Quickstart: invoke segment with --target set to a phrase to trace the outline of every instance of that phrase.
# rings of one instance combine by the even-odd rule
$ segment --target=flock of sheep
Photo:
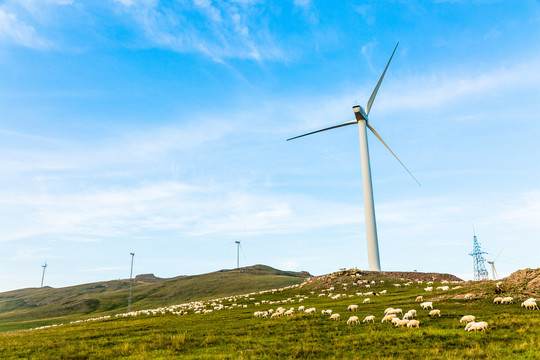
[[[174,315],[201,314],[207,314],[216,311],[229,310],[239,308],[245,309],[249,307],[267,307],[291,303],[304,303],[296,307],[287,308],[279,306],[275,310],[270,308],[253,312],[253,316],[260,318],[278,318],[284,316],[292,316],[300,314],[307,314],[316,315],[318,310],[314,307],[308,307],[304,304],[308,301],[309,296],[298,294],[294,297],[281,300],[260,300],[256,301],[256,297],[267,294],[272,294],[295,288],[301,288],[314,281],[313,277],[300,284],[275,289],[213,299],[205,301],[196,301],[182,304],[117,314],[116,317],[127,317],[170,314]],[[417,310],[411,309],[404,314],[401,308],[387,308],[382,316],[381,323],[392,323],[395,327],[420,328],[420,322],[417,318]],[[325,297],[333,300],[363,297],[362,304],[371,303],[371,297],[385,295],[389,291],[385,289],[378,292],[371,291],[365,292],[355,292],[355,294],[337,293],[335,284],[320,290],[320,294],[315,294],[315,291],[310,291],[310,295],[318,298]],[[460,318],[460,323],[466,323],[465,331],[486,331],[489,323],[482,321],[476,322],[475,316],[467,315]],[[384,284],[385,280],[373,281],[360,279],[356,276],[352,276],[355,280],[350,284],[340,282],[343,291],[347,290],[349,286],[369,288],[372,286]],[[433,301],[423,301],[424,297],[420,295],[415,298],[415,303],[420,303],[421,310],[429,310],[428,317],[441,317],[441,311],[433,308]],[[325,309],[319,313],[334,321],[341,321],[341,315],[330,309]],[[521,306],[530,310],[538,310],[536,299],[530,298],[523,302]],[[513,297],[496,297],[492,303],[496,304],[513,304]],[[69,324],[109,319],[110,315],[102,317],[73,321]],[[360,324],[360,317],[353,315],[348,318],[347,325]],[[462,288],[458,285],[451,288],[447,285],[436,287],[436,290],[447,291]],[[361,323],[375,323],[376,315],[367,315]],[[358,304],[352,304],[347,307],[347,311],[356,312],[360,309]],[[392,284],[396,288],[409,286],[414,282],[410,282]],[[54,324],[31,329],[36,330],[59,326],[64,324]],[[465,294],[464,299],[473,299],[475,294]],[[433,286],[427,286],[423,291],[428,292],[433,291]],[[329,275],[317,278],[321,280],[328,280]],[[427,285],[431,285],[434,283],[428,280]],[[422,281],[416,281],[417,284],[422,284]],[[449,283],[447,280],[442,283]],[[402,316],[401,320],[398,315]]]

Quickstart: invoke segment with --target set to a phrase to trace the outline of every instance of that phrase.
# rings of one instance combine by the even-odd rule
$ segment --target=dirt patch
[[[520,292],[527,295],[533,295],[537,296],[540,295],[540,268],[534,269],[528,269],[519,270],[513,273],[508,277],[501,280],[503,289],[506,288],[515,292]]]

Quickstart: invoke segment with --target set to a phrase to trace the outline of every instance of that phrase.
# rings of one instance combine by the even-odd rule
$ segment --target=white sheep
[[[422,302],[423,300],[423,296],[417,296],[415,300],[415,302]]]
[[[388,293],[387,292],[387,290],[383,290],[378,293],[381,295]]]
[[[349,305],[347,309],[349,311],[358,311],[358,305]]]
[[[501,304],[503,299],[502,297],[496,297],[493,301],[494,304]]]
[[[400,320],[395,323],[395,327],[400,327],[407,326],[409,322],[409,320],[405,319],[401,319],[403,320]]]
[[[389,315],[385,315],[381,321],[382,322],[386,322],[391,321],[397,316],[394,314],[387,314]]]
[[[393,309],[389,311],[388,312],[387,314],[403,314],[402,309]]]
[[[504,304],[513,304],[513,297],[505,297],[503,298],[501,303]]]
[[[427,292],[429,292],[433,291],[433,287],[427,287],[423,289]]]
[[[432,309],[433,309],[433,305],[432,302],[424,302],[419,305],[425,310],[429,308]]]
[[[462,323],[466,322],[467,323],[476,321],[475,320],[475,316],[471,315],[465,315],[467,316],[463,316],[460,320],[460,323]]]
[[[407,319],[408,320],[413,318],[413,315],[409,312],[407,312],[403,317],[403,319]]]
[[[469,322],[465,328],[466,331],[483,331],[487,330],[488,326],[489,325],[485,322]]]
[[[372,322],[375,323],[375,316],[373,315],[368,315],[370,316],[366,316],[362,322],[364,323],[368,322]]]
[[[358,316],[352,316],[347,320],[347,324],[359,324],[359,320]]]
[[[413,316],[417,316],[417,311],[414,309],[412,309],[407,312],[413,315]]]
[[[340,315],[338,313],[334,313],[336,314],[332,314],[330,317],[330,320],[339,321],[340,321]]]
[[[415,327],[419,328],[419,326],[420,322],[417,320],[410,320],[407,325],[408,328],[412,328]]]
[[[430,316],[434,316],[439,315],[437,316],[441,317],[440,310],[436,309],[435,310],[431,310],[428,315]]]
[[[294,315],[294,310],[289,310],[285,312],[284,315],[286,316],[290,316]]]
[[[392,319],[391,322],[393,324],[395,324],[399,322],[400,320],[400,319],[396,317]]]
[[[312,314],[316,313],[316,308],[308,308],[310,309],[306,309],[304,312],[307,314]]]
[[[473,299],[475,295],[470,293],[466,294],[465,293],[464,299],[467,300]]]
[[[386,314],[390,311],[395,309],[394,308],[390,308],[392,307],[388,308],[384,311],[384,314]]]
[[[363,301],[363,303],[370,303],[370,298],[365,298]]]
[[[298,311],[304,311],[305,310],[305,306],[299,306],[298,309]]]
[[[530,298],[532,299],[528,299],[521,304],[521,307],[525,307],[526,309],[533,310],[538,310],[539,308],[535,300],[535,299]]]

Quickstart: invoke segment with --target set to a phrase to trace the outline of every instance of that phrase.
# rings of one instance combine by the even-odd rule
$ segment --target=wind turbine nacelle
[[[356,105],[352,107],[357,121],[364,120],[368,121],[367,120],[368,117],[364,109],[359,105]]]

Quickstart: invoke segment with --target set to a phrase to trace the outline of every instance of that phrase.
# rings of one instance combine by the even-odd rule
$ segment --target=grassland
[[[424,292],[425,284],[414,283],[407,287],[393,287],[394,282],[402,284],[404,280],[381,279],[374,275],[361,278],[378,281],[368,289],[352,285],[350,276],[333,276],[313,280],[300,287],[259,295],[251,295],[252,300],[243,298],[234,300],[236,304],[248,306],[204,314],[173,315],[169,314],[121,318],[62,326],[40,330],[6,332],[0,335],[0,358],[73,359],[101,358],[166,359],[175,358],[198,359],[268,359],[291,358],[350,359],[460,359],[464,358],[485,359],[540,359],[540,311],[527,311],[518,304],[531,294],[524,294],[521,286],[509,283],[502,286],[506,296],[515,296],[515,303],[510,305],[493,305],[494,284],[490,282],[460,284],[462,288],[446,291]],[[284,300],[289,298],[296,299],[295,303],[282,304],[285,308],[302,306],[318,308],[316,316],[298,312],[295,316],[271,319],[253,317],[253,311],[275,309],[280,305],[263,304],[259,307],[254,307],[254,302],[264,300]],[[386,307],[398,307],[404,310],[417,309],[420,329],[396,328],[390,324],[379,322]],[[465,332],[458,319],[469,314],[489,323],[489,330],[484,333]],[[358,304],[360,308],[356,314],[361,319],[368,315],[375,315],[378,321],[374,324],[347,325],[346,320],[352,313],[346,311],[349,304]],[[425,300],[433,300],[434,307],[441,310],[441,318],[430,318],[414,300],[417,295],[423,295]],[[327,297],[317,297],[327,286],[335,286],[335,293],[354,295],[334,300]],[[357,296],[356,292],[379,291],[388,289],[387,295],[371,296],[371,303],[362,305],[363,296]],[[320,314],[321,309],[329,309],[341,314],[341,321],[335,322]],[[301,304],[297,303],[299,293],[309,297]],[[465,293],[476,294],[472,300],[462,299]],[[230,305],[229,301],[223,301],[223,305]],[[342,283],[348,283],[344,291]]]

